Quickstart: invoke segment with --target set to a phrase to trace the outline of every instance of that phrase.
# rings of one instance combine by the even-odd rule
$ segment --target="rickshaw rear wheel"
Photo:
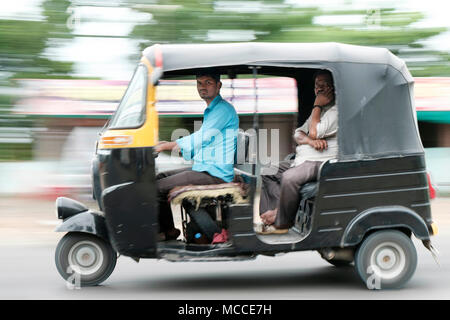
[[[66,281],[73,282],[73,285],[88,286],[95,286],[105,281],[112,273],[116,265],[117,255],[109,243],[94,235],[83,233],[77,233],[73,232],[65,235],[59,242],[56,248],[55,255],[55,261],[57,269],[60,274]]]
[[[388,289],[401,287],[407,283],[413,275],[417,266],[417,253],[414,245],[410,238],[402,232],[397,230],[385,230],[378,231],[368,236],[359,247],[356,252],[355,259],[355,267],[360,277],[369,289]]]

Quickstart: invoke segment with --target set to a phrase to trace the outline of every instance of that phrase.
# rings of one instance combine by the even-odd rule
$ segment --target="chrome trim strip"
[[[426,202],[428,203],[413,204],[412,203],[411,207],[415,207],[428,206],[430,205],[430,202]]]
[[[416,191],[421,190],[428,190],[428,186],[424,187],[415,188],[399,189],[390,190],[376,191],[366,192],[350,193],[346,194],[328,195],[324,195],[323,198],[334,198],[339,197],[356,196],[385,193],[400,192]]]
[[[350,210],[333,211],[327,211],[329,212],[325,211],[320,213],[320,215],[324,215],[322,216],[329,215],[341,214],[350,213],[356,213],[357,211],[356,209],[352,209]]]
[[[343,228],[341,227],[337,227],[339,228],[331,228],[319,229],[318,232],[334,232],[343,230]]]
[[[234,234],[233,237],[245,237],[254,236],[256,235],[255,231],[254,233],[238,234]]]
[[[396,173],[384,174],[380,174],[361,176],[344,177],[336,178],[326,178],[325,181],[337,181],[341,180],[358,179],[373,178],[380,177],[395,176],[413,174],[426,173],[426,170],[420,170],[422,171],[406,172]]]

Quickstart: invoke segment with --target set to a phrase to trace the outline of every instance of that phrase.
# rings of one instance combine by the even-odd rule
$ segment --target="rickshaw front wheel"
[[[355,267],[359,275],[369,289],[386,289],[402,287],[413,275],[417,266],[417,253],[413,243],[409,237],[402,232],[397,230],[385,230],[378,231],[368,236],[359,247],[355,256]]]
[[[114,270],[116,263],[117,255],[109,243],[94,235],[83,233],[68,233],[58,243],[55,254],[55,262],[58,271],[63,278],[73,286],[94,286],[99,284],[106,280]]]

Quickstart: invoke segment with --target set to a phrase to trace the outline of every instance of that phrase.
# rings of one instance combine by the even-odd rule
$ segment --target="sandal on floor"
[[[257,228],[256,233],[259,234],[263,235],[274,234],[284,234],[288,233],[289,229],[278,229],[274,227],[276,226],[270,225],[261,225],[261,226]]]

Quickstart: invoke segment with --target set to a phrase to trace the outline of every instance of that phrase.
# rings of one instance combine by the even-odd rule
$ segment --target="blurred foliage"
[[[32,150],[32,146],[30,142],[30,144],[24,143],[0,143],[0,161],[6,161],[31,160],[33,157]]]
[[[191,43],[208,41],[217,42],[211,35],[211,31],[228,32],[236,32],[238,38],[240,32],[244,30],[252,32],[253,36],[248,41],[297,42],[338,42],[361,45],[386,47],[401,58],[405,56],[411,59],[407,62],[414,76],[450,76],[450,67],[448,63],[448,55],[438,52],[422,50],[419,41],[435,36],[447,30],[446,28],[424,28],[410,27],[414,23],[424,19],[424,14],[420,12],[405,12],[397,11],[393,8],[382,8],[377,11],[363,10],[327,10],[323,7],[298,8],[278,0],[256,2],[248,1],[180,0],[165,0],[163,1],[151,1],[150,5],[142,1],[132,1],[136,10],[152,14],[153,18],[149,23],[136,25],[130,36],[140,40],[140,50],[155,43]],[[322,16],[343,16],[356,15],[365,17],[359,25],[320,25],[313,20]],[[414,57],[430,57],[432,64]]]
[[[72,63],[51,60],[43,55],[45,50],[49,45],[54,46],[58,39],[68,39],[72,37],[71,33],[66,24],[69,14],[65,12],[72,2],[66,0],[46,0],[42,2],[42,20],[0,20],[0,67],[2,71],[10,74],[9,78],[54,78],[67,77],[72,70]]]
[[[0,126],[2,130],[0,138],[0,161],[11,160],[26,160],[32,158],[32,142],[26,142],[31,139],[23,139],[23,135],[31,137],[34,122],[31,118],[15,115],[10,112],[18,95],[11,94],[18,85],[14,79],[25,78],[69,78],[73,67],[73,62],[55,61],[45,55],[45,50],[50,46],[55,46],[62,39],[70,39],[72,35],[66,24],[68,17],[67,8],[71,5],[71,1],[65,0],[44,0],[41,4],[41,17],[37,17],[33,20],[9,19],[0,20],[0,69],[2,77],[0,81]],[[15,141],[24,141],[19,143]]]
[[[18,94],[15,78],[72,78],[74,66],[72,61],[60,61],[50,55],[51,49],[66,45],[74,36],[66,23],[71,19],[70,7],[97,7],[132,8],[134,12],[150,14],[151,19],[136,22],[128,37],[139,42],[134,52],[129,52],[132,62],[138,61],[143,48],[156,43],[180,43],[245,41],[296,42],[338,42],[361,45],[385,47],[405,60],[413,76],[450,76],[450,53],[424,47],[423,41],[449,30],[442,28],[418,27],[413,24],[423,21],[425,13],[413,11],[400,11],[395,8],[383,8],[372,10],[369,4],[367,9],[351,9],[352,1],[347,1],[338,11],[319,4],[309,7],[297,7],[282,0],[237,1],[227,0],[44,0],[38,3],[41,10],[40,15],[35,17],[0,19],[0,130],[12,132],[18,128],[33,128],[34,119],[11,114],[10,110]],[[26,159],[31,157],[31,143],[5,143],[0,132],[0,160]],[[173,126],[187,125],[184,120],[161,119],[161,128]],[[101,15],[88,22],[105,21],[109,18]],[[170,132],[163,128],[161,138],[168,139]],[[89,32],[88,37],[107,36]],[[110,18],[109,22],[118,23],[123,21],[115,21]],[[123,16],[123,20],[133,18]]]

